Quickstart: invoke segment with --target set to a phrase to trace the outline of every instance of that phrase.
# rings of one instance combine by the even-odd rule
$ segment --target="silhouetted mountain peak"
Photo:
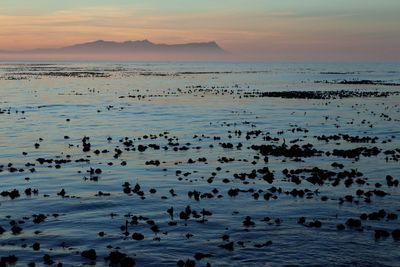
[[[121,42],[111,41],[99,39],[94,41],[76,44],[59,48],[39,48],[27,50],[0,51],[4,55],[22,57],[46,58],[55,59],[53,58],[82,59],[88,58],[95,59],[99,58],[116,59],[155,59],[212,59],[212,60],[224,58],[230,54],[219,46],[216,41],[187,43],[179,44],[160,44],[154,43],[146,39],[142,40],[130,40]]]
[[[99,40],[53,49],[42,49],[42,48],[31,50],[29,52],[37,52],[44,53],[48,52],[57,53],[129,53],[142,53],[144,52],[149,53],[153,52],[162,53],[203,53],[226,53],[215,41],[178,44],[156,44],[146,39],[133,41],[132,40],[121,42],[101,40]]]

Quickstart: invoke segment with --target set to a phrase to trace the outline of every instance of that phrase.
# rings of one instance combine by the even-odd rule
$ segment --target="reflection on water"
[[[49,254],[54,261],[70,265],[81,265],[91,261],[80,256],[79,252],[92,248],[97,252],[96,266],[109,265],[104,259],[115,248],[134,258],[138,266],[175,266],[179,260],[195,259],[196,252],[208,255],[196,263],[204,267],[208,261],[212,266],[257,266],[324,265],[395,266],[400,258],[399,242],[390,237],[375,236],[377,230],[393,231],[400,228],[399,221],[392,214],[398,215],[400,199],[398,187],[388,185],[387,175],[400,180],[398,157],[400,153],[399,129],[400,111],[400,96],[333,99],[246,98],[243,93],[254,91],[375,90],[393,92],[400,91],[400,86],[331,84],[314,82],[362,79],[399,83],[400,65],[384,64],[240,63],[91,63],[61,64],[4,64],[0,66],[0,167],[1,191],[8,192],[18,189],[20,196],[13,199],[5,193],[0,199],[0,226],[6,230],[0,237],[0,256],[16,255],[21,266],[33,261],[41,265],[43,254]],[[277,150],[296,145],[311,144],[322,155],[283,157]],[[341,157],[333,153],[335,149],[347,150],[361,147],[376,148],[380,151],[376,156]],[[336,174],[320,184],[307,181],[313,174],[300,169],[312,170],[314,166]],[[385,216],[362,220],[362,227],[351,227],[345,224],[349,218],[358,219],[362,213],[370,214],[385,209]],[[353,170],[362,174],[351,178],[346,176],[335,186],[337,173]],[[267,144],[277,148],[275,152],[260,153],[253,146]],[[23,229],[20,234],[12,234],[12,220]],[[266,166],[274,177],[271,184],[264,177]],[[34,223],[34,214],[45,214],[44,222]],[[360,142],[338,134],[371,138]],[[85,136],[89,137],[90,151],[83,152]],[[144,234],[144,240],[131,239],[134,232]],[[38,189],[38,194],[25,194],[27,188]],[[127,219],[129,235],[125,237],[123,228]],[[31,245],[40,242],[40,251],[34,251]],[[303,196],[296,195],[292,189],[302,190]],[[345,230],[337,230],[337,224],[344,224]],[[298,174],[299,183],[289,174]],[[166,211],[173,206],[173,217]],[[305,223],[298,223],[300,217],[305,217]],[[321,227],[313,226],[316,221],[321,222]],[[379,196],[379,190],[390,195]],[[347,186],[345,181],[351,179],[353,183]],[[129,187],[131,194],[123,193]],[[191,212],[185,213],[189,204]]]

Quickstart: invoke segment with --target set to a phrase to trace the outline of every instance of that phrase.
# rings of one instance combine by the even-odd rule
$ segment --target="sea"
[[[27,266],[122,266],[199,266],[400,266],[400,191],[397,185],[400,178],[400,63],[234,62],[0,62],[0,253],[2,265]],[[115,259],[116,252],[123,253]]]

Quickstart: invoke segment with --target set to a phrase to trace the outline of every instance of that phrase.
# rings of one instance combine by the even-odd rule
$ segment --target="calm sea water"
[[[20,196],[14,199],[0,196],[0,224],[6,231],[0,235],[0,256],[16,255],[21,267],[32,261],[43,267],[43,254],[49,254],[54,261],[69,266],[109,266],[103,258],[116,249],[134,258],[137,266],[176,266],[177,261],[191,259],[199,252],[212,255],[196,262],[199,266],[253,266],[400,266],[400,243],[391,237],[374,239],[374,231],[400,229],[399,220],[362,220],[362,230],[353,229],[337,230],[336,225],[380,209],[399,215],[400,199],[398,187],[387,187],[385,176],[389,175],[400,180],[399,161],[387,160],[383,151],[400,148],[400,99],[398,95],[385,98],[352,98],[327,100],[309,99],[249,98],[240,97],[244,91],[374,90],[383,91],[400,91],[400,86],[364,85],[346,85],[314,83],[320,81],[364,79],[400,84],[400,64],[244,63],[143,63],[3,63],[0,67],[0,146],[0,191],[19,190]],[[267,163],[251,146],[263,144],[289,144],[310,144],[323,152],[367,146],[383,149],[379,156],[361,156],[359,160],[326,155],[304,158],[300,161],[278,156],[269,156]],[[320,185],[314,185],[304,180],[299,186],[287,180],[281,171],[314,167],[337,172],[354,169],[362,173],[368,184],[332,186],[330,182]],[[335,134],[378,138],[376,143],[353,143],[342,140],[326,142],[317,140],[315,136]],[[247,173],[267,166],[275,177],[272,185],[260,178],[241,180],[234,177],[234,173]],[[375,183],[383,184],[379,189],[390,194],[384,197],[372,196],[370,204],[355,195],[357,190],[376,190]],[[204,209],[212,213],[204,223],[201,218],[180,219],[179,215],[188,205],[199,213]],[[144,193],[144,200],[137,194],[124,194],[122,184],[139,184]],[[295,189],[310,189],[310,198],[290,196],[283,192]],[[283,189],[276,199],[265,200],[263,196],[272,186]],[[80,256],[80,252],[91,248],[97,251],[97,260],[93,262]],[[297,224],[299,217],[305,217],[307,223],[317,220],[323,224],[319,229]],[[191,199],[187,192],[194,191],[213,194],[212,198]],[[160,150],[149,148],[143,152],[137,151],[138,145],[159,144]],[[91,150],[83,153],[82,140],[85,136],[90,138]],[[22,232],[14,235],[11,231],[13,220],[22,228]],[[47,218],[38,224],[33,221],[33,214],[44,214]],[[234,188],[244,190],[234,197],[228,196],[228,190]],[[24,192],[27,188],[38,189],[38,195],[27,196]],[[144,234],[144,240],[136,241],[130,237],[135,232]],[[260,130],[264,133],[246,139],[246,132]],[[243,223],[247,215],[256,224],[247,228]],[[174,207],[174,225],[169,225],[171,218],[166,210]],[[347,195],[353,195],[355,201],[338,204]],[[232,251],[219,247],[232,241],[235,247]],[[154,233],[148,220],[153,220],[160,232]],[[128,219],[128,236],[120,229]],[[220,143],[233,143],[234,149],[220,147]],[[101,174],[89,175],[90,168],[102,170]],[[133,216],[144,216],[136,224],[130,223]],[[334,162],[344,164],[343,170],[330,166]],[[277,141],[263,140],[263,134],[277,138]],[[221,157],[234,158],[232,162],[220,163]],[[161,161],[159,166],[145,164],[152,160]],[[36,242],[40,243],[40,250],[34,251],[31,246]],[[71,160],[58,166],[53,160]],[[38,158],[53,159],[40,165]],[[64,188],[67,198],[57,195]],[[259,200],[252,195],[261,189]],[[126,140],[132,140],[132,146],[123,145]],[[256,246],[272,240],[272,245]],[[222,235],[229,235],[229,241],[223,241]],[[115,158],[116,149],[123,152]],[[99,191],[111,195],[98,196]],[[187,163],[190,157],[196,163]],[[205,156],[206,162],[197,161]],[[185,146],[189,149],[173,150]]]

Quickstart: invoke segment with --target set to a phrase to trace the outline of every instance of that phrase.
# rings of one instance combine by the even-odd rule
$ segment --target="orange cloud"
[[[343,58],[347,59],[350,52],[369,54],[373,52],[379,57],[393,57],[387,52],[400,54],[400,39],[392,37],[397,30],[395,24],[374,24],[366,28],[364,21],[353,14],[333,15],[301,15],[291,12],[269,13],[264,10],[249,12],[242,12],[231,10],[216,10],[205,12],[177,13],[171,14],[149,9],[123,8],[105,6],[56,11],[52,13],[41,15],[0,15],[0,49],[27,49],[39,47],[58,47],[100,39],[119,41],[149,39],[154,42],[165,43],[178,43],[202,41],[216,41],[226,49],[247,59],[302,59],[312,60],[320,58],[329,58],[329,52],[334,59],[343,50]]]

